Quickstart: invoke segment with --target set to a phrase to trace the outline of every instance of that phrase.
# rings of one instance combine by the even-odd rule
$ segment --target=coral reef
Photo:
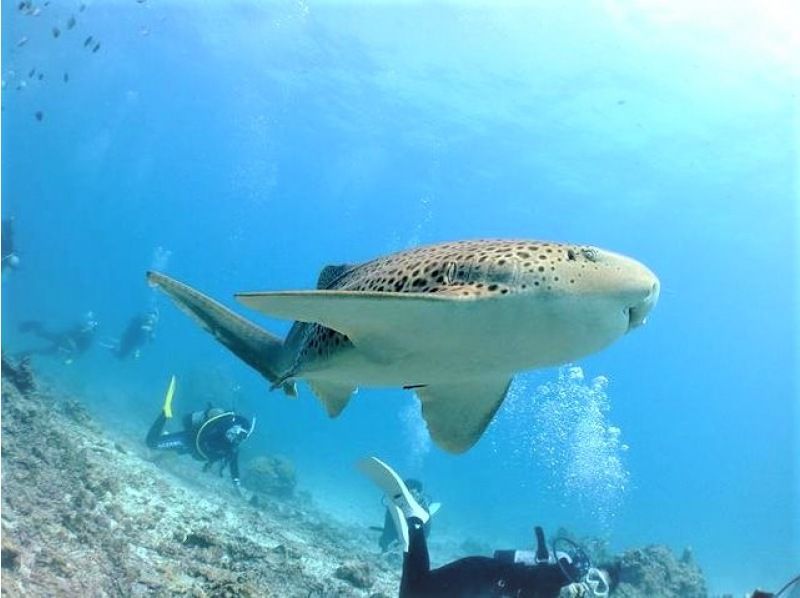
[[[565,538],[574,542],[580,545],[589,557],[593,563],[607,563],[613,561],[613,556],[609,548],[607,540],[592,536],[579,536],[564,527],[559,527],[555,533],[554,538]]]
[[[291,497],[294,493],[296,485],[296,478],[293,464],[287,458],[280,456],[259,456],[249,461],[245,467],[244,478],[244,483],[247,488],[254,491],[283,498]]]
[[[623,598],[631,598],[645,596],[656,598],[706,598],[708,595],[704,578],[701,570],[685,552],[679,561],[666,546],[655,545],[625,552],[618,559],[620,566],[620,584],[614,595]]]
[[[400,561],[398,555],[379,556],[370,530],[337,523],[315,508],[309,496],[296,490],[293,466],[286,459],[260,457],[248,463],[244,486],[257,492],[246,498],[234,496],[228,479],[199,475],[196,462],[178,459],[150,462],[142,442],[109,437],[93,420],[81,402],[43,387],[26,362],[15,363],[4,356],[2,364],[2,596],[67,596],[318,597],[327,596],[383,598],[396,595],[399,584]],[[618,555],[621,582],[616,597],[703,598],[707,596],[703,575],[687,550],[679,560],[663,546],[652,546]],[[489,545],[465,539],[460,548],[470,554],[492,554]],[[609,560],[607,546],[582,541],[597,560]],[[431,556],[442,558],[444,551],[435,539]]]
[[[363,549],[371,542],[367,530],[344,529],[313,508],[308,501],[288,501],[279,508],[270,501],[254,509],[246,500],[233,496],[227,480],[218,480],[217,492],[195,487],[143,458],[144,452],[139,446],[108,438],[92,421],[81,404],[49,391],[38,390],[28,367],[4,359],[2,385],[2,596],[271,596],[282,597],[395,595],[400,573]],[[342,580],[336,576],[337,570],[359,572]]]
[[[375,579],[369,564],[362,561],[348,561],[336,569],[334,575],[339,579],[345,580],[357,588],[368,589],[374,585]]]
[[[14,364],[2,353],[2,377],[8,379],[10,383],[14,385],[19,392],[24,393],[30,393],[36,390],[35,378],[34,378],[30,363],[30,357],[23,357],[17,364]]]
[[[612,554],[606,541],[598,538],[577,536],[565,527],[559,527],[554,537],[563,537],[578,543],[586,552],[593,563],[598,564],[616,563],[619,572],[620,584],[613,596],[625,598],[708,598],[704,576],[694,561],[691,548],[685,548],[679,560],[668,547],[661,545],[653,545],[640,549],[629,550],[619,555]]]

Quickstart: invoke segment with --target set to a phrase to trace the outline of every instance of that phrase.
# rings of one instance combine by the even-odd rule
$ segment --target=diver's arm
[[[233,483],[235,487],[239,488],[240,484],[238,454],[238,449],[232,455],[229,462],[230,470]]]

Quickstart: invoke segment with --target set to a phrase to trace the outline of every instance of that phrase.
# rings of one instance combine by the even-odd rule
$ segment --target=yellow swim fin
[[[174,394],[176,383],[176,379],[174,375],[171,378],[169,386],[165,396],[163,407],[164,416],[168,419],[172,418],[172,402]]]

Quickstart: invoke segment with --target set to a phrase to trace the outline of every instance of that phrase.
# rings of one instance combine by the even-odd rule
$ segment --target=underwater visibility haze
[[[530,548],[535,524],[597,539],[609,554],[658,543],[700,566],[710,595],[779,587],[800,569],[800,410],[798,394],[798,270],[800,11],[792,2],[591,1],[572,3],[76,1],[2,3],[2,343],[4,356],[30,357],[33,369],[48,385],[78,398],[108,437],[141,444],[175,375],[174,411],[182,415],[212,402],[256,420],[240,452],[243,466],[260,455],[281,455],[293,463],[300,488],[333,520],[365,530],[383,519],[380,497],[354,464],[372,454],[416,479],[440,505],[430,540],[468,548]],[[529,250],[552,246],[565,262],[620,254],[648,271],[646,290],[598,341],[605,312],[585,309],[585,297],[564,302],[590,319],[568,343],[568,328],[528,329],[524,309],[502,322],[469,312],[481,332],[504,330],[495,341],[426,309],[407,314],[396,304],[348,306],[346,317],[326,304],[285,305],[280,296],[234,294],[313,290],[324,267],[368,262],[385,255],[446,242],[522,239],[509,247],[522,265]],[[371,375],[341,410],[341,396],[319,404],[298,353],[270,383],[199,326],[187,316],[167,297],[174,278],[282,339],[293,321],[312,314],[372,343],[370,358],[396,372],[405,342],[425,331],[425,359],[413,367],[453,382],[493,368],[492,391],[504,401],[468,403],[483,409],[476,425],[453,426],[451,412],[422,418],[416,381]],[[462,253],[420,262],[438,271],[417,286],[426,290],[457,281],[476,295],[521,296],[520,277],[494,262],[487,280],[457,268],[483,251],[468,243]],[[328,270],[328,291],[389,289],[389,268],[362,278],[350,268]],[[70,331],[68,346],[47,344],[54,331]],[[414,262],[404,283],[414,291]]]

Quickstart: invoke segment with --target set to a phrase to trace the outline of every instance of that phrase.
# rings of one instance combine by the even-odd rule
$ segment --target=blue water
[[[450,4],[380,3],[367,8],[336,2],[93,2],[77,13],[78,3],[53,1],[39,16],[23,16],[10,1],[2,5],[2,214],[14,218],[21,267],[3,280],[3,348],[14,353],[34,343],[16,328],[31,317],[65,327],[91,309],[100,321],[99,338],[119,337],[129,317],[156,302],[162,312],[157,337],[138,360],[119,362],[99,345],[71,365],[43,358],[36,363],[51,380],[83,397],[113,433],[143,434],[157,411],[170,374],[179,377],[176,410],[190,409],[212,396],[259,418],[247,455],[278,451],[296,460],[300,484],[344,518],[362,510],[379,523],[379,498],[352,466],[356,458],[373,453],[422,480],[444,507],[438,516],[440,533],[507,546],[530,545],[533,524],[604,536],[616,550],[656,543],[692,547],[714,593],[779,586],[800,564],[798,357],[798,45],[792,4],[728,3],[555,3],[529,8]],[[647,325],[570,370],[546,370],[520,375],[491,428],[469,453],[452,457],[430,444],[411,392],[362,389],[339,419],[331,421],[305,385],[295,401],[267,391],[267,384],[145,283],[144,271],[155,264],[280,334],[289,326],[238,307],[231,298],[235,291],[310,288],[325,263],[355,262],[422,243],[481,237],[549,239],[592,244],[637,257],[660,276],[663,294]],[[82,45],[88,34],[102,44],[96,54]],[[45,79],[27,78],[34,66]],[[74,12],[75,29],[64,26]]]

